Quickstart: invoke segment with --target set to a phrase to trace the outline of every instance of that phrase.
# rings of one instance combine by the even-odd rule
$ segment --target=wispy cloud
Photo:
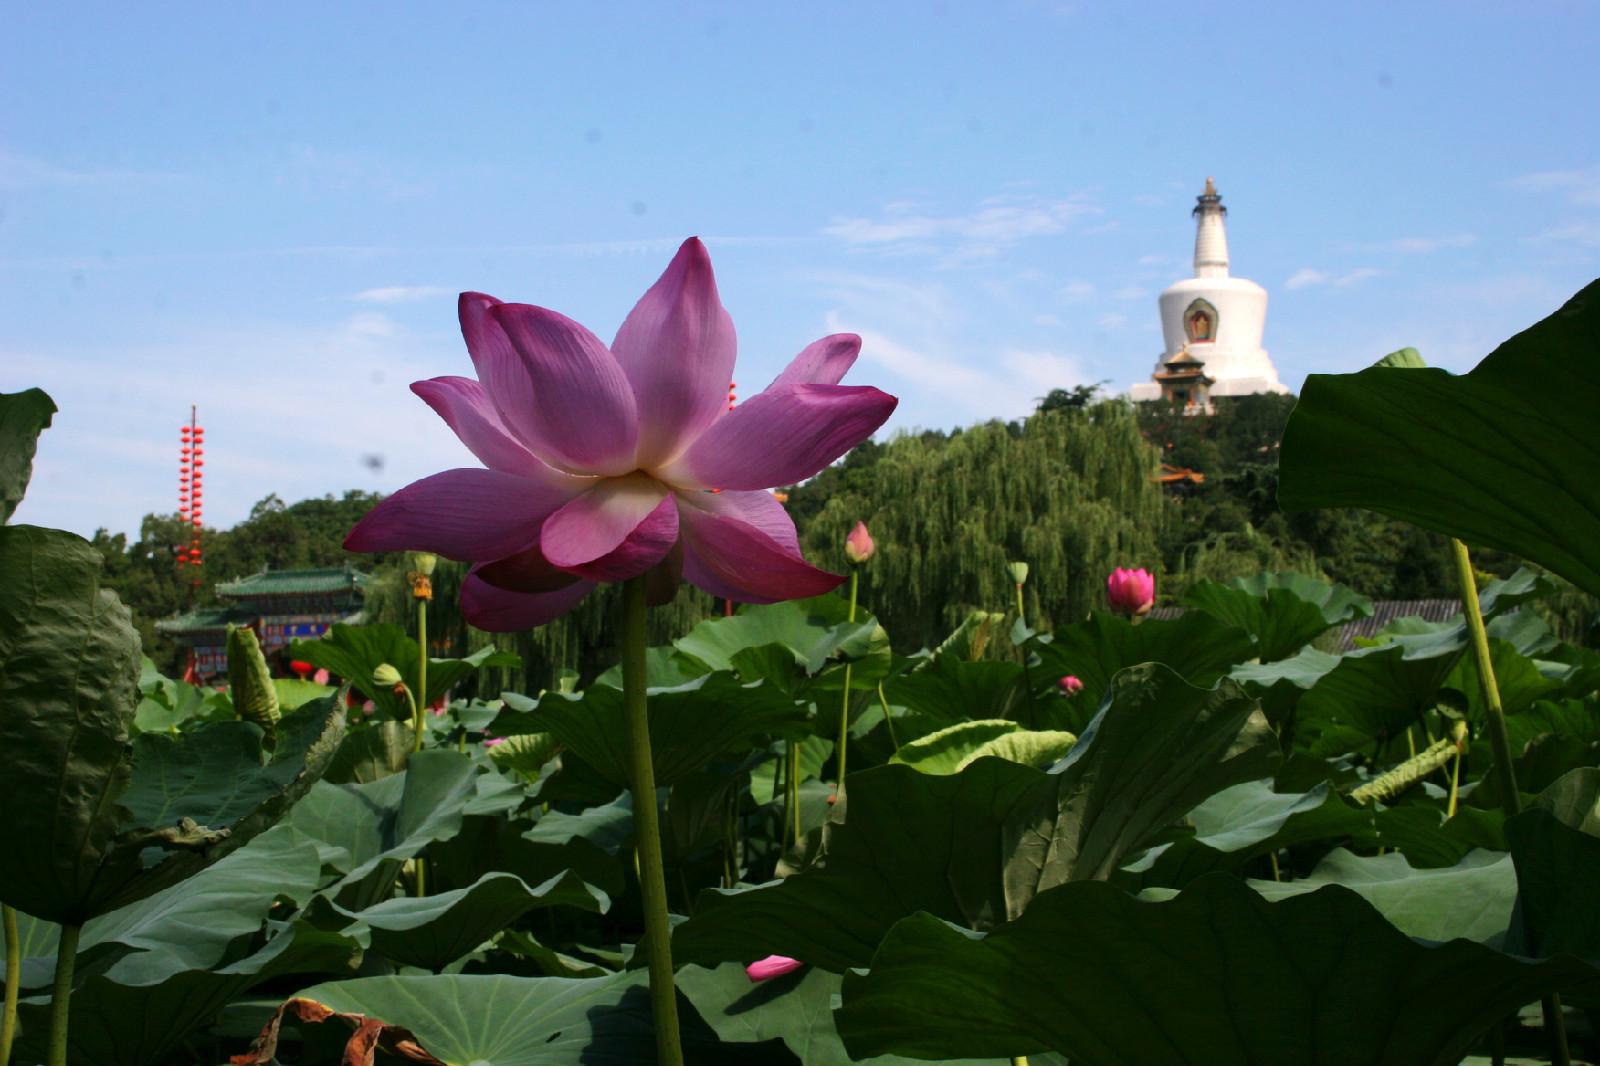
[[[874,249],[889,254],[947,255],[962,260],[993,257],[1005,249],[1027,239],[1058,235],[1085,217],[1101,214],[1101,208],[1078,200],[1062,199],[1049,200],[1030,195],[1009,194],[984,199],[973,212],[962,214],[939,214],[916,202],[904,201],[886,204],[879,218],[836,218],[822,233],[841,239],[853,247]]]
[[[350,298],[356,301],[380,304],[396,304],[416,302],[449,293],[453,290],[436,286],[395,286],[369,289],[356,294]]]
[[[182,183],[197,180],[190,176],[173,173],[137,171],[113,168],[66,168],[42,159],[0,150],[0,188],[15,190],[27,188],[100,186],[158,185]]]
[[[1331,285],[1335,287],[1347,287],[1380,275],[1384,272],[1376,267],[1361,267],[1336,277],[1332,272],[1305,268],[1298,271],[1284,284],[1290,291],[1318,285]]]
[[[1512,179],[1506,183],[1508,187],[1522,191],[1536,193],[1557,193],[1565,195],[1572,204],[1585,207],[1600,207],[1600,164],[1592,167],[1572,170],[1544,172],[1525,175]]]

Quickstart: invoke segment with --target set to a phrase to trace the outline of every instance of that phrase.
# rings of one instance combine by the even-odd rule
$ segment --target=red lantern
[[[203,454],[203,449],[197,445],[193,450],[193,454],[196,458]]]
[[[196,458],[193,461],[193,465],[196,469],[204,465],[202,459]]]
[[[196,426],[194,429],[194,433],[197,438],[203,435],[205,431],[203,427]]]

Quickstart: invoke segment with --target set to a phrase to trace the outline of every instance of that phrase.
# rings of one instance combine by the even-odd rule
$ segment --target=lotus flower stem
[[[419,655],[417,699],[414,703],[415,734],[413,751],[421,751],[423,746],[423,717],[427,704],[427,677],[428,655],[427,630],[427,600],[419,597],[417,601]]]
[[[17,1025],[21,957],[18,927],[15,910],[10,905],[0,905],[6,948],[5,990],[3,1016],[0,1020],[0,1066],[8,1066]]]
[[[844,687],[842,695],[838,744],[838,789],[843,790],[846,773],[849,707],[850,701],[852,664],[846,663],[844,677]],[[858,573],[852,568],[850,580],[850,593],[848,622],[854,624],[857,600]]]
[[[1459,539],[1452,538],[1452,546],[1462,601],[1462,608],[1471,638],[1473,651],[1488,712],[1487,716],[1495,764],[1503,794],[1502,805],[1507,820],[1520,812],[1521,806],[1501,700],[1493,670],[1489,644],[1467,546]],[[1555,1066],[1571,1066],[1560,997],[1553,994],[1542,1000],[1544,1024],[1552,1039],[1552,1061]]]
[[[634,812],[636,848],[646,930],[644,944],[648,964],[658,1056],[660,1066],[683,1066],[671,955],[670,925],[647,710],[646,675],[647,627],[647,578],[642,575],[623,582],[622,662],[624,705]]]
[[[73,974],[82,925],[64,924],[61,928],[52,994],[50,1024],[48,1039],[47,1066],[66,1066],[67,1058],[68,1024]]]
[[[789,826],[794,844],[799,844],[801,819],[799,806],[801,779],[800,743],[792,742],[788,745],[787,811]]]

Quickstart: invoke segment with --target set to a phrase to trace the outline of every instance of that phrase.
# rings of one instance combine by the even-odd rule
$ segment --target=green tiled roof
[[[248,612],[232,606],[201,607],[175,617],[157,620],[154,625],[158,631],[178,633],[225,629],[229,623],[242,624],[255,618],[255,612]]]
[[[367,585],[368,575],[362,572],[340,568],[288,570],[275,571],[269,570],[215,586],[216,595],[238,598],[277,595],[309,595],[361,590]]]

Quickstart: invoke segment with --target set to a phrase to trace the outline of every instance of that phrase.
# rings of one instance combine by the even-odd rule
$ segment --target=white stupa
[[[1268,293],[1253,281],[1229,276],[1229,261],[1224,224],[1226,211],[1210,177],[1193,213],[1198,220],[1194,257],[1194,277],[1174,283],[1160,294],[1159,304],[1165,347],[1150,381],[1133,384],[1128,397],[1135,401],[1162,399],[1164,394],[1195,406],[1209,408],[1206,392],[1212,397],[1290,391],[1280,381],[1267,353],[1261,346]],[[1173,389],[1171,363],[1180,367],[1198,361],[1209,381],[1206,390]]]

